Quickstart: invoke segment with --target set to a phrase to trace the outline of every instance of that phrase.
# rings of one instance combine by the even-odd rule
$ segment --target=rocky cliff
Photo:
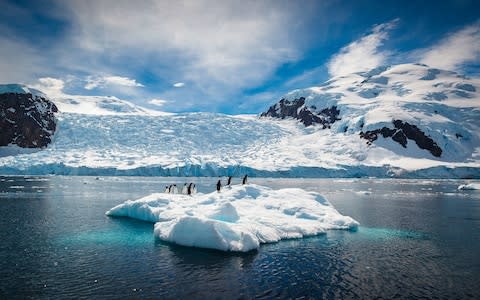
[[[56,123],[55,114],[58,110],[55,104],[39,93],[30,91],[27,87],[19,85],[4,85],[0,87],[0,146],[16,145],[23,148],[41,148],[45,147],[51,142],[56,129]]]

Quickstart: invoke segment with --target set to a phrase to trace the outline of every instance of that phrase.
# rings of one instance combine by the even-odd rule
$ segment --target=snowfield
[[[293,91],[283,97],[290,100],[305,97],[305,104],[318,110],[334,106],[340,110],[339,120],[326,130],[318,126],[307,127],[293,119],[260,118],[256,115],[227,115],[212,113],[193,113],[169,114],[151,111],[112,97],[100,97],[96,99],[52,99],[59,106],[57,129],[53,143],[43,150],[34,152],[13,147],[0,147],[0,174],[121,175],[162,176],[240,176],[244,175],[278,177],[352,177],[449,178],[480,178],[480,80],[467,78],[454,72],[432,69],[424,65],[406,64],[376,69],[366,73],[355,73],[348,76],[336,77],[319,86]],[[361,131],[373,130],[392,125],[392,121],[397,119],[413,124],[434,140],[442,150],[441,157],[436,157],[409,139],[406,148],[389,138],[380,136],[370,146],[359,135]]]
[[[191,196],[176,194],[156,193],[134,201],[128,201],[113,208],[105,213],[110,216],[128,217],[155,223],[154,235],[161,240],[187,246],[214,249],[225,251],[239,251],[244,252],[256,249],[263,243],[270,243],[286,239],[317,235],[332,229],[355,230],[359,224],[350,217],[341,215],[327,200],[317,193],[307,192],[301,189],[289,189],[273,190],[267,187],[251,184],[247,185],[235,185],[229,188],[224,188],[220,193],[198,194]]]

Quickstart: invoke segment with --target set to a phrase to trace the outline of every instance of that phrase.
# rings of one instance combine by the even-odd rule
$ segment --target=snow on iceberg
[[[471,183],[467,184],[463,184],[458,187],[458,190],[480,190],[480,183]]]
[[[215,249],[225,251],[238,251],[245,252],[258,248],[261,243],[267,243],[276,242],[282,239],[297,238],[325,233],[328,229],[337,229],[352,230],[357,228],[359,223],[350,217],[341,215],[324,197],[317,193],[292,188],[277,190],[255,184],[239,185],[223,189],[221,193],[198,194],[191,196],[176,194],[155,193],[134,201],[127,201],[107,211],[105,215],[129,217],[155,223],[154,228],[154,235],[164,241],[186,246]]]

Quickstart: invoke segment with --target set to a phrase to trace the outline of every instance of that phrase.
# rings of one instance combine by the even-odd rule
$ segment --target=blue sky
[[[61,0],[13,1],[0,0],[0,83],[22,83],[39,88],[52,97],[83,95],[112,95],[145,107],[171,112],[206,111],[229,113],[258,113],[265,110],[289,90],[320,84],[331,77],[370,69],[380,65],[416,62],[422,62],[434,67],[454,70],[470,76],[480,76],[480,4],[479,0],[419,1],[358,0],[354,1],[102,1],[65,1]]]

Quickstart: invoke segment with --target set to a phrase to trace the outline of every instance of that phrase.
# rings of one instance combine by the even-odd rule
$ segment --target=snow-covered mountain
[[[294,91],[288,94],[266,112],[261,115],[265,117],[286,118],[291,117],[299,120],[307,126],[316,125],[339,134],[357,134],[369,144],[373,143],[401,155],[414,151],[415,156],[431,158],[429,154],[445,161],[462,161],[472,155],[479,143],[478,135],[480,98],[477,92],[478,80],[473,80],[452,72],[429,68],[425,65],[415,64],[405,64],[388,67],[381,67],[365,73],[358,73],[347,76],[334,78],[320,86]],[[405,149],[400,149],[389,141],[394,141]]]
[[[480,80],[463,77],[454,72],[432,69],[424,65],[405,64],[375,69],[369,72],[334,78],[319,86],[293,91],[286,95],[262,117],[251,115],[234,116],[210,113],[153,114],[129,103],[125,105],[134,109],[133,113],[107,107],[108,113],[96,114],[74,113],[74,107],[62,112],[62,104],[57,101],[59,108],[58,127],[54,142],[45,150],[29,154],[5,155],[0,147],[0,173],[19,174],[137,175],[215,176],[249,174],[253,176],[318,177],[356,177],[360,176],[453,178],[464,177],[480,178]],[[73,105],[83,106],[82,99],[74,99]]]
[[[68,113],[95,115],[116,115],[120,114],[131,115],[169,115],[168,113],[152,110],[135,105],[127,101],[119,99],[113,96],[81,96],[77,95],[73,96],[68,96],[66,95],[53,99],[61,112]]]

